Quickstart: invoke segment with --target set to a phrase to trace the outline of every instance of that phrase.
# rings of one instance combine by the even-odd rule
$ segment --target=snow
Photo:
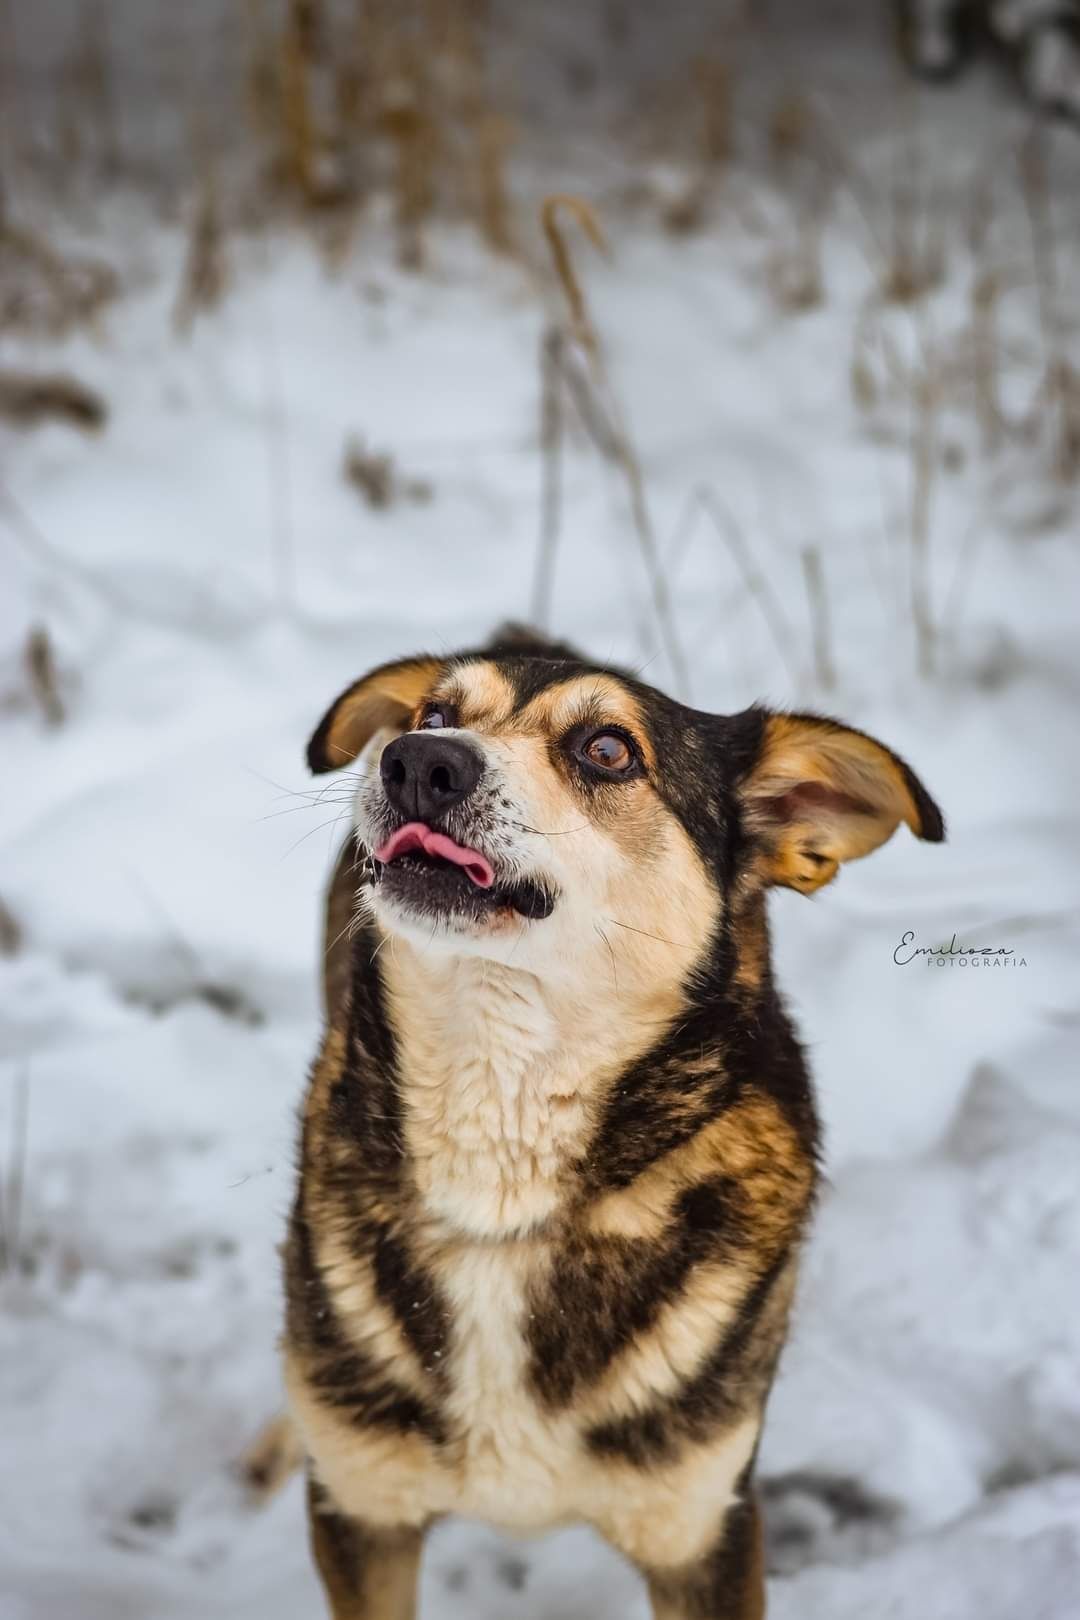
[[[519,266],[492,261],[461,226],[438,224],[424,275],[400,274],[378,214],[345,264],[331,272],[299,229],[229,240],[232,295],[180,342],[171,327],[184,235],[121,196],[100,204],[95,239],[122,271],[126,292],[96,335],[5,339],[4,363],[68,368],[106,395],[111,418],[98,439],[56,425],[1,436],[5,589],[0,600],[0,897],[23,937],[0,967],[0,1172],[10,1193],[22,1098],[29,1109],[16,1264],[0,1280],[0,1620],[276,1620],[321,1610],[305,1547],[299,1480],[264,1508],[246,1501],[233,1464],[282,1399],[274,1347],[281,1306],[275,1253],[292,1189],[294,1115],[316,1038],[319,891],[349,815],[345,793],[305,778],[302,747],[330,698],[368,665],[422,646],[453,648],[528,610],[538,525],[538,345],[553,302]],[[943,284],[913,309],[879,304],[875,253],[854,187],[840,182],[822,232],[823,303],[799,313],[778,310],[766,268],[791,219],[791,198],[753,137],[695,233],[672,237],[657,217],[689,172],[666,156],[627,172],[600,139],[520,173],[523,196],[575,181],[597,197],[614,250],[609,260],[578,253],[617,396],[640,454],[698,704],[733,709],[758,698],[839,713],[907,756],[946,810],[951,842],[938,851],[902,835],[814,901],[776,896],[776,961],[811,1051],[826,1123],[828,1176],[763,1449],[775,1620],[1072,1620],[1080,1610],[1080,1317],[1070,1293],[1080,1267],[1077,903],[1080,894],[1076,490],[1054,476],[1049,412],[985,456],[964,372],[941,402],[929,545],[935,670],[919,676],[910,606],[911,402],[880,357],[873,408],[855,403],[850,375],[858,312],[872,305],[905,364],[928,342],[962,373],[976,266],[967,229],[976,177],[997,161],[992,263],[1023,268],[1003,306],[1002,393],[1011,412],[1037,397],[1043,349],[1027,215],[1010,161],[1025,121],[988,82],[920,100],[915,130],[932,162],[932,210],[948,247]],[[638,1578],[584,1529],[518,1544],[476,1525],[440,1527],[424,1563],[423,1620],[646,1620]],[[578,435],[567,455],[553,622],[559,631],[670,686],[619,478]],[[911,157],[911,128],[881,111],[881,65],[805,39],[805,69],[852,140],[884,223],[890,169]],[[433,492],[377,512],[341,476],[344,447],[355,434]],[[48,730],[28,691],[21,651],[31,625],[46,624],[58,661],[65,723]],[[836,682],[815,675],[801,548],[822,553]],[[893,960],[905,931],[919,943],[1006,946],[1023,967]],[[734,548],[691,495],[706,486],[721,505],[784,623],[776,637]],[[1062,331],[1076,339],[1076,223],[1060,211]],[[785,79],[798,39],[752,79],[746,122]],[[1076,195],[1080,149],[1054,146],[1055,197]],[[522,21],[553,49],[574,23],[559,6]]]

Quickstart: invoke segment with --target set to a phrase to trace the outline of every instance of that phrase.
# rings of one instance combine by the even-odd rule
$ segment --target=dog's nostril
[[[448,794],[454,791],[454,785],[448,767],[439,765],[432,769],[429,779],[431,788],[438,794]]]
[[[404,763],[399,759],[394,759],[383,773],[387,782],[394,785],[403,785],[406,779],[406,769]]]

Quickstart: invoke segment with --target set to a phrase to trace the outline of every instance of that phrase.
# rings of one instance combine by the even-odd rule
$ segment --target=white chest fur
[[[565,1028],[535,978],[490,962],[459,958],[424,970],[422,989],[414,980],[400,1004],[406,1141],[419,1189],[430,1212],[458,1232],[481,1238],[523,1235],[544,1221],[557,1206],[560,1172],[583,1140],[587,1125],[581,1056],[566,1048]]]

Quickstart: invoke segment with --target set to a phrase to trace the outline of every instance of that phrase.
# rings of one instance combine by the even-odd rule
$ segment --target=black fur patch
[[[346,1058],[342,1073],[332,1086],[329,1104],[330,1131],[354,1143],[363,1145],[364,1177],[396,1177],[403,1159],[402,1111],[395,1042],[386,1008],[381,976],[373,964],[380,940],[371,924],[358,927],[352,942],[351,1002]]]
[[[714,1259],[743,1237],[738,1183],[719,1176],[688,1189],[678,1203],[669,1232],[658,1242],[605,1237],[571,1239],[558,1249],[547,1281],[529,1301],[527,1340],[531,1354],[529,1380],[544,1403],[554,1409],[569,1404],[575,1394],[599,1378],[616,1355],[654,1323],[663,1306],[678,1295],[693,1267],[706,1258]]]
[[[405,1241],[394,1234],[389,1226],[381,1225],[375,1230],[371,1247],[373,1271],[377,1293],[397,1319],[407,1340],[428,1371],[441,1377],[445,1372],[445,1356],[449,1338],[449,1313],[432,1279],[411,1261]]]
[[[753,1407],[753,1396],[762,1399],[771,1381],[779,1345],[775,1332],[763,1334],[764,1344],[756,1344],[756,1335],[771,1294],[792,1256],[787,1248],[749,1290],[738,1311],[700,1370],[674,1393],[633,1416],[592,1427],[585,1436],[587,1447],[597,1455],[616,1458],[643,1468],[674,1457],[687,1441],[704,1441]]]
[[[287,1335],[292,1344],[308,1352],[307,1381],[322,1403],[337,1410],[358,1427],[376,1426],[422,1435],[440,1446],[448,1437],[440,1412],[395,1381],[384,1369],[347,1340],[315,1260],[307,1218],[299,1197],[294,1209],[286,1253]]]

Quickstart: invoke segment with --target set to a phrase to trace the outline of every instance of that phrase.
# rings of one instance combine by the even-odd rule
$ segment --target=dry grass
[[[767,573],[755,559],[754,551],[734,513],[714,488],[705,484],[692,493],[688,509],[688,522],[697,514],[704,516],[728,553],[747,594],[756,605],[781,663],[785,666],[794,686],[798,685],[802,673],[797,654],[798,638],[788,620],[779,593]]]
[[[518,250],[512,196],[506,170],[516,131],[504,105],[491,89],[488,30],[484,8],[471,0],[358,0],[332,7],[326,0],[288,0],[283,25],[276,36],[262,0],[248,0],[246,100],[251,127],[268,152],[271,185],[313,216],[355,214],[370,198],[383,193],[392,200],[400,266],[419,271],[427,262],[426,227],[436,212],[454,210],[471,219],[491,250],[508,255]]]
[[[935,611],[933,552],[941,476],[964,466],[965,420],[973,421],[987,477],[1001,479],[994,466],[1002,452],[1048,448],[1053,476],[1061,484],[1074,484],[1080,474],[1080,373],[1072,358],[1073,335],[1063,290],[1064,213],[1053,208],[1052,147],[1045,129],[1037,128],[1015,155],[1004,146],[974,171],[968,208],[950,210],[924,172],[916,144],[910,143],[910,164],[901,172],[902,144],[896,149],[886,231],[875,236],[876,287],[861,306],[855,326],[850,375],[853,400],[876,437],[906,444],[909,473],[903,536],[907,609],[914,634],[918,672],[927,679],[936,673],[947,605]],[[968,320],[957,328],[953,302],[935,297],[948,269],[946,224],[954,217],[968,257],[954,268],[967,282]],[[1010,159],[1016,155],[1014,175],[1023,199],[1029,227],[1030,258],[1021,263],[1000,207],[1002,187],[1013,184]],[[1029,310],[1033,296],[1037,317],[1033,336]],[[1018,407],[1015,399],[1026,391],[1031,403]],[[1033,485],[1044,482],[1033,464]],[[959,549],[969,562],[966,542]]]
[[[808,148],[815,133],[816,125],[812,103],[802,90],[789,86],[776,101],[770,115],[767,134],[770,156],[775,167],[782,170],[798,155]]]
[[[677,690],[688,701],[690,696],[689,666],[678,631],[667,578],[661,560],[641,463],[624,425],[608,376],[598,334],[569,250],[561,216],[568,213],[596,248],[605,251],[605,241],[594,211],[580,197],[557,194],[545,200],[540,219],[551,253],[557,283],[568,313],[543,342],[542,371],[552,373],[543,377],[544,415],[560,408],[561,386],[574,401],[596,448],[620,473],[628,500],[631,524],[640,551],[662,647],[671,667]],[[534,587],[534,606],[550,607],[550,587],[558,538],[557,527],[542,529]],[[559,455],[563,439],[562,431],[552,434],[547,419],[542,424],[542,437],[549,435],[544,459]],[[545,526],[550,520],[550,497],[545,496],[543,506]],[[556,474],[545,473],[545,491]]]
[[[97,159],[100,171],[107,176],[117,175],[122,165],[111,74],[112,46],[104,0],[86,0],[80,9],[80,24],[68,70],[69,85],[77,111],[75,140],[79,140],[78,129],[83,128],[96,135]]]
[[[1080,374],[1069,355],[1069,336],[1063,313],[1057,243],[1051,199],[1051,172],[1052,152],[1046,130],[1038,124],[1021,149],[1019,163],[1021,188],[1029,223],[1045,360],[1045,368],[1039,403],[1051,420],[1053,472],[1064,482],[1073,482],[1080,474]]]
[[[510,256],[518,251],[517,233],[514,222],[514,212],[507,180],[507,155],[515,140],[515,129],[508,119],[496,113],[480,113],[474,127],[478,218],[483,238],[493,252]]]
[[[224,225],[215,168],[207,162],[193,211],[188,246],[173,318],[175,328],[180,335],[188,333],[199,315],[217,308],[224,298],[228,283]]]
[[[18,954],[22,944],[22,929],[14,914],[1,897],[0,899],[0,957],[10,959]]]
[[[47,629],[43,626],[35,626],[28,634],[24,649],[24,662],[30,691],[46,723],[51,727],[58,727],[64,723],[65,713],[60,690],[60,682],[53,644]]]
[[[930,549],[934,492],[941,460],[939,423],[941,404],[941,388],[933,356],[928,354],[914,393],[911,461],[912,473],[910,508],[910,612],[916,640],[917,671],[926,678],[933,674],[936,640],[930,593]]]
[[[397,71],[383,90],[379,119],[380,128],[393,146],[395,158],[393,185],[399,261],[402,268],[420,270],[425,263],[424,226],[434,209],[437,195],[436,177],[439,154],[439,133],[431,108],[432,95],[425,54],[408,43],[398,53]]]
[[[106,403],[100,394],[66,373],[31,373],[4,369],[0,371],[0,418],[21,428],[32,427],[49,420],[61,420],[84,430],[95,431],[104,425],[108,413]]]
[[[1080,478],[1080,372],[1070,355],[1062,211],[1054,210],[1053,146],[1041,129],[1026,143],[1015,172],[1027,206],[1031,260],[1021,270],[1001,253],[997,215],[1007,167],[998,153],[979,164],[965,217],[955,230],[920,138],[913,95],[902,98],[891,169],[882,183],[830,123],[829,113],[800,86],[782,90],[756,132],[735,120],[736,56],[729,40],[689,64],[671,95],[687,180],[662,218],[673,233],[695,232],[722,206],[764,250],[764,286],[776,309],[791,316],[818,308],[827,298],[823,252],[838,203],[855,206],[871,290],[855,312],[850,378],[852,397],[871,434],[905,449],[904,603],[914,629],[919,670],[933,672],[937,635],[930,582],[938,481],[950,453],[953,412],[973,414],[984,461],[1027,441],[1049,444],[1055,477],[1064,484]],[[468,219],[492,252],[523,253],[508,165],[517,134],[504,94],[492,91],[490,23],[479,0],[246,0],[247,62],[240,93],[260,152],[266,195],[340,247],[363,228],[369,200],[390,201],[400,265],[417,271],[431,262],[432,222],[443,214]],[[542,224],[561,307],[544,332],[540,352],[540,529],[532,591],[535,620],[550,622],[562,524],[565,454],[572,420],[617,476],[643,567],[660,641],[684,692],[688,673],[642,467],[612,389],[601,343],[569,243],[574,227],[603,249],[597,217],[579,198],[555,197],[543,209]],[[109,267],[59,253],[0,213],[0,327],[57,332],[98,321],[117,289]],[[224,170],[203,142],[193,161],[196,187],[174,323],[185,333],[227,290],[226,243],[240,227],[240,207]],[[108,168],[120,163],[110,39],[103,0],[92,0],[65,70],[74,90],[71,150]],[[284,393],[268,340],[267,426],[281,601],[295,604],[296,589]],[[714,493],[697,495],[781,654],[797,665],[779,591]],[[827,688],[836,672],[823,550],[809,545],[791,562],[790,601],[806,601],[815,679]],[[344,453],[344,476],[372,509],[429,497],[427,486],[402,477],[392,457],[353,440]],[[62,394],[56,378],[0,377],[0,412],[27,422],[54,413],[91,426],[95,406]],[[1006,408],[1017,365],[1006,331],[1035,285],[1042,349],[1034,405],[1020,418]],[[965,234],[972,267],[965,330],[932,343],[928,317]],[[756,141],[769,157],[760,188],[747,200],[740,157]]]
[[[1003,418],[1000,389],[1000,337],[998,315],[1003,280],[995,269],[985,269],[973,278],[971,293],[972,366],[975,409],[984,454],[992,458],[1000,449],[1003,430]]]
[[[695,64],[693,82],[699,104],[699,137],[701,160],[707,169],[715,170],[729,164],[734,154],[734,74],[731,62],[726,57],[706,56]]]
[[[40,235],[16,225],[0,207],[0,330],[60,337],[76,326],[97,326],[103,313],[119,293],[119,279],[109,265],[92,258],[62,255]]]
[[[0,1182],[0,1275],[11,1273],[22,1267],[25,1258],[22,1247],[22,1224],[25,1194],[29,1131],[30,1097],[30,1079],[28,1069],[24,1066],[16,1074],[13,1084],[12,1121],[5,1170]]]
[[[801,559],[811,622],[811,640],[815,675],[818,685],[825,690],[832,690],[836,684],[836,671],[833,657],[829,608],[822,555],[819,546],[807,546],[802,549]]]
[[[793,227],[772,250],[766,265],[766,281],[777,309],[788,314],[804,313],[824,305],[826,295],[822,251],[825,218],[823,208],[811,207],[803,209]]]
[[[401,474],[392,455],[373,451],[360,438],[354,437],[347,442],[343,463],[343,473],[347,483],[359,493],[370,508],[380,511],[388,509],[402,501],[425,504],[433,498],[432,485],[425,480],[406,477]]]

